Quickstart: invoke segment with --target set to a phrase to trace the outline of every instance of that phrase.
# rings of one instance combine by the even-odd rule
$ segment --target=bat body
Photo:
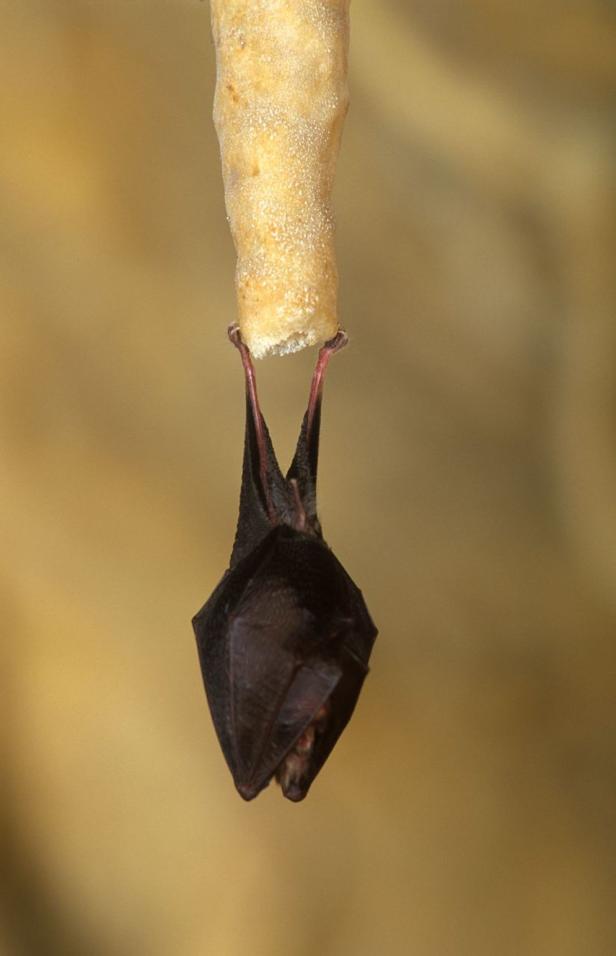
[[[253,365],[236,326],[230,328],[230,338],[240,351],[246,378],[246,431],[239,519],[229,568],[208,601],[193,619],[205,689],[216,732],[239,794],[250,801],[276,776],[287,799],[302,800],[350,718],[368,670],[368,658],[377,632],[360,592],[323,539],[316,511],[316,479],[321,399],[323,379],[330,356],[347,342],[342,332],[321,349],[293,462],[285,478],[281,473],[257,398]]]

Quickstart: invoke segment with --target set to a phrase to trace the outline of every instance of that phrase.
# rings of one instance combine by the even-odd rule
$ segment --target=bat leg
[[[332,339],[327,341],[320,349],[312,379],[307,410],[307,428],[309,441],[314,420],[318,415],[325,374],[330,360],[333,355],[347,345],[349,339],[345,331],[341,330]]]
[[[249,350],[242,339],[238,324],[233,324],[228,327],[228,336],[231,342],[239,351],[245,375],[245,387],[255,431],[258,453],[260,482],[266,497],[268,514],[272,520],[274,518],[273,509],[268,492],[267,469],[268,447],[265,435],[264,419],[261,412],[257,394],[255,370]]]
[[[316,486],[322,394],[325,374],[331,357],[347,344],[348,339],[345,331],[339,331],[334,338],[326,342],[320,349],[312,378],[307,408],[303,420],[294,457],[287,475],[287,481],[296,485],[296,495],[302,503],[301,513],[296,507],[296,512],[299,516],[299,527],[302,531],[307,524],[319,535],[321,534],[316,509]]]
[[[249,349],[242,340],[240,330],[238,324],[233,324],[228,327],[228,336],[230,341],[239,350],[245,376],[246,391],[249,398],[255,423],[258,431],[262,420],[262,416],[258,400],[256,386],[256,376]]]

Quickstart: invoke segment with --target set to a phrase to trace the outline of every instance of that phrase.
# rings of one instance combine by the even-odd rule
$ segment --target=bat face
[[[281,475],[257,401],[250,356],[234,331],[247,376],[247,425],[239,521],[230,566],[212,595],[193,620],[206,693],[217,735],[238,791],[245,800],[253,799],[275,776],[288,800],[302,800],[352,715],[368,668],[368,659],[377,633],[359,590],[323,540],[316,513],[315,487],[322,373],[328,358],[339,346],[328,343],[321,352],[321,379],[313,389],[293,462],[286,477]]]

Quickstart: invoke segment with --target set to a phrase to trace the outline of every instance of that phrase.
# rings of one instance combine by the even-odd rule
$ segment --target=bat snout
[[[293,747],[287,754],[277,770],[276,776],[285,797],[294,802],[299,802],[306,796],[315,774],[313,760],[315,743],[322,733],[324,729],[331,711],[330,702],[326,701],[318,710],[309,724],[296,741]]]
[[[299,754],[293,749],[285,758],[278,770],[276,776],[285,797],[294,802],[298,802],[306,796],[311,781],[307,774],[307,758]]]
[[[282,786],[283,793],[285,797],[293,802],[300,802],[305,798],[308,792],[308,786],[303,787],[299,784],[293,783],[286,788]]]

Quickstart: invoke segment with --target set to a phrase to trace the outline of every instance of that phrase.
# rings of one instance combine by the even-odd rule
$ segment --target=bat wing
[[[332,690],[329,700],[328,715],[322,732],[316,735],[313,752],[304,778],[301,782],[298,793],[294,799],[302,799],[306,796],[311,785],[334,748],[338,740],[353,714],[363,683],[369,669],[351,655],[343,654],[339,663],[340,679]]]
[[[289,603],[279,602],[277,620],[260,617],[254,602],[242,602],[242,591],[250,590],[251,572],[241,565],[236,570],[228,572],[208,602],[193,620],[206,693],[215,728],[226,760],[240,794],[246,799],[252,799],[267,785],[286,754],[331,694],[343,675],[337,662],[317,658],[307,661],[298,656],[295,642],[285,642],[284,638],[290,615],[301,613]]]
[[[312,526],[318,528],[316,491],[321,405],[320,398],[315,405],[312,418],[307,411],[303,419],[297,444],[293,459],[286,476],[287,482],[296,482],[299,496],[305,512],[308,523]]]
[[[302,649],[301,637],[312,618],[298,603],[295,590],[277,577],[280,538],[286,536],[282,528],[273,529],[257,549],[227,572],[209,600],[193,620],[206,694],[220,744],[239,791],[248,800],[266,786],[286,753],[330,695],[342,675],[336,662],[321,660],[317,655],[308,660]]]
[[[259,546],[226,574],[212,596],[193,621],[206,692],[217,735],[240,795],[250,800],[267,785],[303,733],[325,707],[326,719],[315,733],[313,748],[285,794],[294,800],[303,798],[351,717],[367,671],[367,663],[376,632],[359,591],[325,543],[284,526],[273,528]]]
[[[270,780],[285,756],[322,706],[329,698],[342,675],[339,667],[333,662],[315,661],[312,665],[299,663],[291,652],[271,641],[267,633],[257,634],[250,627],[244,628],[240,622],[231,629],[229,645],[229,686],[230,713],[225,716],[231,723],[234,747],[232,773],[239,792],[247,799],[254,797]]]
[[[235,538],[229,566],[233,569],[262,542],[275,525],[290,520],[294,505],[288,485],[279,467],[265,420],[257,404],[248,393],[246,404],[246,423],[239,514]]]
[[[334,656],[340,678],[333,687],[329,698],[325,720],[315,735],[313,748],[302,775],[294,781],[294,786],[284,794],[292,800],[302,800],[307,794],[311,785],[329,756],[353,714],[365,679],[369,671],[368,663],[377,632],[366,606],[361,592],[332,552],[328,551],[328,577],[337,600],[339,614],[333,625],[334,638],[322,648],[322,653]]]

